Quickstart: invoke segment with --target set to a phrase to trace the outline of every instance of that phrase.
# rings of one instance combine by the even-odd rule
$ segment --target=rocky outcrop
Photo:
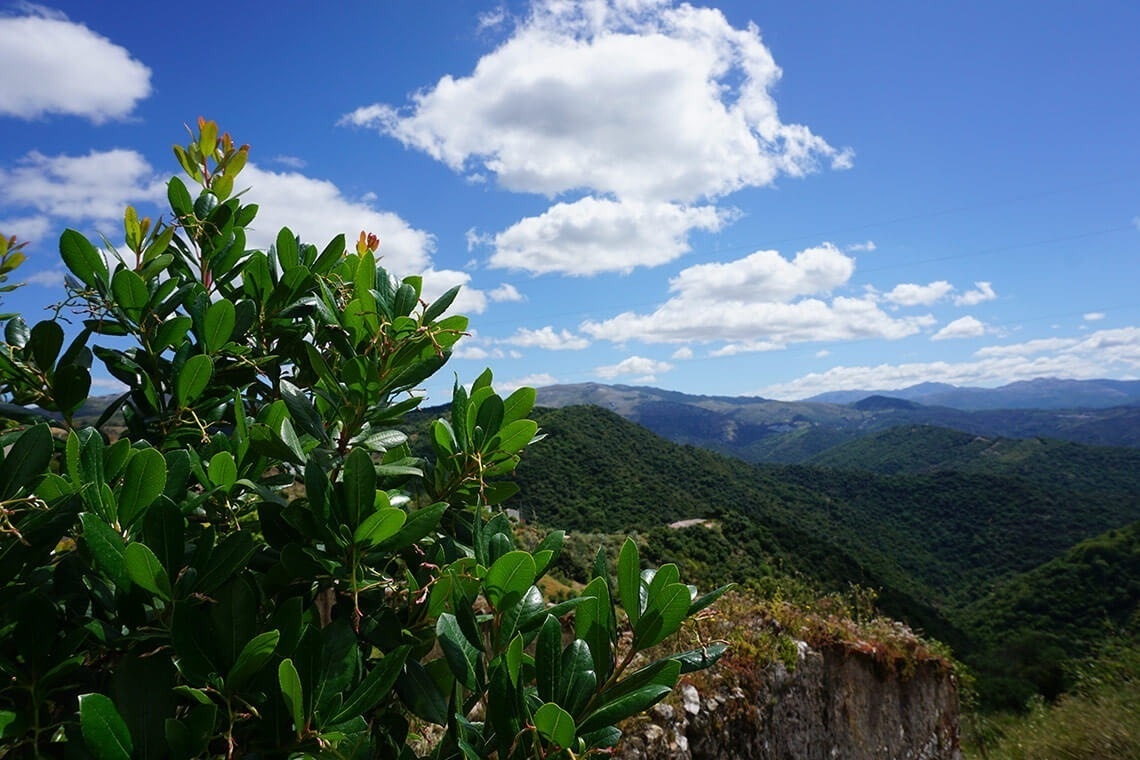
[[[840,645],[814,650],[801,642],[793,669],[779,661],[757,670],[748,678],[713,676],[696,682],[683,679],[678,698],[658,705],[634,724],[625,726],[626,736],[615,755],[626,760],[724,760],[740,758],[758,760],[959,760],[957,683],[954,676],[942,662],[918,660],[901,671],[852,646]]]

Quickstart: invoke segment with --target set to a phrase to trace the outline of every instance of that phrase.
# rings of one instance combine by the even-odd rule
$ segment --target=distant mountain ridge
[[[940,383],[923,383],[896,390],[850,390],[822,393],[805,400],[828,403],[850,404],[872,396],[884,396],[912,401],[929,406],[943,406],[967,411],[1005,409],[1044,409],[1105,408],[1140,403],[1140,381],[1125,381],[1104,379],[1082,380],[1051,378],[1038,378],[1032,380],[1015,382],[997,388],[963,387]]]
[[[608,409],[674,442],[698,446],[754,462],[806,463],[834,446],[900,425],[931,425],[978,435],[1017,438],[1046,437],[1093,445],[1140,447],[1140,381],[1063,381],[1041,380],[993,389],[958,389],[979,399],[972,403],[982,404],[986,393],[994,394],[987,403],[996,405],[1002,399],[1025,404],[1031,396],[1046,404],[1055,403],[1063,389],[1075,403],[1067,407],[962,409],[932,405],[894,395],[853,393],[845,403],[814,400],[791,402],[760,398],[693,395],[649,387],[588,383],[538,388],[538,404],[554,408],[584,404]],[[954,386],[927,383],[916,387],[915,395],[923,398],[946,397]],[[1125,405],[1103,406],[1111,399],[1132,401]],[[1103,405],[1078,407],[1077,399]]]

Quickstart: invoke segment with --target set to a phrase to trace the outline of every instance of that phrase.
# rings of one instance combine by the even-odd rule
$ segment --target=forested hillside
[[[535,417],[548,438],[530,450],[517,472],[524,497],[515,504],[526,520],[578,531],[637,531],[645,534],[652,555],[716,577],[747,582],[784,574],[810,579],[826,588],[841,588],[853,581],[879,590],[882,609],[946,641],[982,671],[984,688],[993,690],[991,704],[1009,706],[1035,690],[1055,693],[1063,660],[1083,650],[1081,641],[1097,628],[1086,621],[1048,628],[1055,650],[1037,648],[1037,665],[998,672],[992,661],[1017,656],[1002,649],[1010,644],[976,623],[988,614],[978,600],[995,595],[993,604],[1018,609],[1027,602],[1001,602],[1016,597],[1034,599],[1042,576],[1058,582],[1051,564],[1063,555],[1099,558],[1100,573],[1136,579],[1136,570],[1122,560],[1125,543],[1110,552],[1072,546],[1140,519],[1139,453],[1052,441],[987,440],[935,427],[901,428],[841,447],[832,462],[865,469],[806,466],[754,465],[692,446],[677,446],[605,409],[583,406],[536,410]],[[1084,608],[1057,607],[1062,617],[1107,607],[1120,615],[1137,606],[1131,579],[1124,581],[1124,592],[1101,597],[1095,582],[1080,587]],[[666,527],[671,522],[698,518],[711,522],[682,529]]]

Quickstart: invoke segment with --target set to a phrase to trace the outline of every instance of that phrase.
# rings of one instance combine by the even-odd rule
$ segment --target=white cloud
[[[0,219],[0,234],[8,238],[15,236],[20,242],[35,242],[47,236],[51,230],[51,220],[47,215],[41,214],[28,216]]]
[[[727,216],[711,206],[688,207],[667,203],[648,203],[637,201],[618,201],[588,197],[570,203],[558,203],[539,216],[525,218],[493,237],[494,251],[490,259],[490,266],[525,270],[536,274],[558,272],[574,275],[589,275],[612,271],[627,273],[639,266],[656,266],[677,258],[689,250],[687,234],[694,229],[719,231]]]
[[[33,151],[20,160],[14,168],[0,170],[0,201],[12,207],[31,207],[41,214],[65,219],[103,223],[121,219],[125,206],[132,203],[161,201],[165,194],[165,184],[141,154],[132,150],[115,149],[106,151],[92,151],[82,156],[49,156]]]
[[[338,234],[344,233],[351,243],[362,230],[376,234],[381,238],[380,263],[395,276],[418,274],[428,267],[430,255],[435,245],[433,235],[412,227],[396,214],[374,208],[370,203],[346,197],[334,183],[295,172],[273,172],[251,164],[238,177],[236,187],[250,187],[245,201],[259,203],[260,209],[248,232],[251,247],[265,247],[273,243],[279,230],[286,226],[305,241],[321,248]]]
[[[288,167],[288,168],[297,170],[305,168],[307,162],[303,159],[295,156],[287,155],[279,155],[274,157],[270,161],[273,163]]]
[[[457,359],[484,360],[490,357],[490,352],[483,347],[473,344],[469,345],[464,341],[460,341],[454,348],[452,354],[453,358]]]
[[[513,336],[503,339],[503,343],[524,347],[531,347],[549,350],[581,350],[589,347],[591,341],[575,335],[564,329],[556,333],[551,326],[546,326],[537,330],[532,330],[525,328],[519,328]]]
[[[343,116],[340,123],[374,128],[480,182],[490,175],[505,189],[566,198],[544,214],[522,220],[495,236],[470,232],[468,247],[493,240],[492,266],[582,275],[660,265],[689,251],[687,236],[693,230],[717,230],[732,217],[702,203],[744,188],[771,185],[780,175],[801,176],[827,165],[839,170],[851,166],[852,151],[836,149],[803,125],[782,123],[772,92],[782,74],[753,24],[735,29],[719,10],[657,0],[533,0],[528,17],[510,27],[506,40],[479,60],[469,75],[448,75],[414,95],[406,108],[376,102]],[[485,28],[503,26],[509,20],[497,11],[482,18]]]
[[[825,358],[830,356],[831,352],[826,349],[821,349],[815,353],[815,358]]]
[[[505,381],[495,381],[495,389],[502,393],[509,393],[521,387],[540,387],[558,384],[558,378],[548,373],[537,373]]]
[[[936,281],[924,286],[915,284],[905,283],[896,285],[892,290],[884,295],[885,299],[891,303],[903,306],[930,305],[946,297],[954,288],[948,281]]]
[[[867,241],[850,245],[846,247],[846,250],[852,252],[860,252],[864,251],[871,252],[875,251],[877,248],[876,244],[871,240],[867,240]]]
[[[487,292],[488,298],[494,302],[521,302],[526,300],[524,296],[518,291],[516,287],[508,283],[504,283],[496,288]]]
[[[911,335],[934,322],[929,315],[894,318],[879,308],[873,295],[857,298],[839,296],[826,300],[823,295],[846,282],[855,268],[852,260],[828,244],[801,252],[790,262],[773,251],[764,251],[730,262],[698,265],[684,270],[670,282],[673,296],[650,314],[626,312],[601,322],[587,321],[579,329],[595,338],[619,342],[637,340],[649,343],[721,342],[728,344],[716,350],[717,355],[779,349],[792,342],[878,338],[894,339]]]
[[[451,314],[479,314],[485,312],[488,300],[486,293],[480,290],[468,287],[471,277],[468,273],[455,270],[437,270],[429,268],[420,273],[423,278],[423,289],[420,297],[429,304],[453,286],[460,286],[460,291],[446,313]],[[379,263],[386,267],[390,266],[382,259]]]
[[[998,385],[1041,377],[1084,378],[1140,376],[1140,327],[1127,327],[1113,330],[1102,330],[1080,338],[1064,339],[1039,339],[1016,345],[987,347],[975,352],[975,360],[959,362],[935,362],[851,367],[839,366],[822,373],[812,373],[789,382],[777,384],[756,391],[757,396],[792,399],[809,397],[826,391],[860,388],[897,389],[923,382],[941,382],[963,385]]]
[[[651,382],[655,375],[673,370],[674,366],[670,363],[638,356],[631,356],[617,364],[597,367],[594,372],[601,378],[611,379],[624,375],[640,375],[646,382]]]
[[[579,328],[593,337],[618,342],[637,340],[648,342],[729,341],[735,346],[734,351],[769,350],[794,342],[865,339],[870,338],[898,339],[915,333],[934,322],[930,316],[894,318],[884,312],[871,300],[839,297],[829,303],[819,299],[807,299],[792,303],[715,303],[703,305],[693,304],[679,298],[671,299],[650,314],[623,313],[602,322],[585,322]]]
[[[1103,320],[1106,316],[1106,314],[1102,312],[1091,312],[1083,314],[1083,321],[1098,321]]]
[[[964,316],[949,323],[932,336],[931,340],[961,339],[981,336],[986,333],[986,325],[972,316]]]
[[[1012,356],[1027,356],[1042,353],[1058,351],[1076,345],[1079,341],[1074,338],[1048,338],[1032,340],[1018,344],[1001,345],[984,347],[977,350],[974,355],[982,358]]]
[[[994,300],[997,296],[990,282],[982,281],[974,283],[975,289],[964,293],[954,299],[956,305],[972,306],[987,301]]]
[[[756,340],[754,341],[744,341],[728,344],[710,352],[710,356],[717,357],[735,356],[739,354],[763,352],[782,350],[786,348],[786,344],[782,342]]]
[[[432,270],[430,257],[435,245],[432,234],[412,227],[398,215],[375,208],[369,200],[347,198],[334,183],[293,172],[274,172],[249,164],[237,179],[237,189],[249,188],[244,200],[259,204],[259,210],[247,233],[250,248],[266,248],[274,244],[279,229],[287,226],[304,241],[322,247],[338,234],[345,234],[350,244],[362,230],[380,235],[380,263],[396,277],[423,273],[426,298],[433,299],[454,285],[468,285],[471,275],[453,270]],[[159,176],[141,154],[131,150],[94,151],[82,156],[48,156],[32,151],[12,168],[0,168],[0,202],[12,207],[34,209],[36,215],[10,220],[17,233],[22,225],[26,233],[46,232],[55,220],[92,223],[113,240],[118,236],[124,208],[130,204],[164,204],[167,178]],[[451,310],[459,313],[481,313],[487,306],[487,294],[464,286]],[[501,288],[498,296],[509,298],[512,292]]]
[[[671,357],[675,360],[691,360],[694,356],[694,352],[689,346],[683,346],[674,351]]]
[[[81,24],[69,21],[57,12],[35,12],[44,10],[28,4],[23,7],[32,15],[0,17],[0,71],[7,72],[0,80],[0,115],[33,120],[48,114],[62,114],[84,117],[95,123],[128,117],[138,102],[151,94],[150,69],[132,57],[129,51]]]
[[[731,262],[703,264],[687,268],[670,281],[670,289],[693,301],[776,302],[787,302],[799,296],[829,292],[847,282],[856,268],[854,261],[828,242],[820,246],[800,251],[790,262],[774,250],[759,251]]]
[[[478,25],[480,30],[492,29],[501,26],[507,19],[508,15],[507,10],[503,5],[502,4],[490,11],[485,12],[479,15],[478,20]]]
[[[61,268],[56,269],[42,270],[26,276],[17,275],[14,279],[21,281],[27,284],[48,287],[62,287],[64,283],[65,270]]]
[[[488,171],[507,189],[553,195],[583,187],[625,198],[690,201],[723,195],[744,187],[769,185],[780,173],[798,176],[816,170],[821,162],[843,169],[850,164],[850,151],[838,151],[803,125],[781,123],[771,92],[782,74],[754,26],[734,29],[719,10],[660,2],[614,2],[550,0],[533,4],[531,14],[502,45],[482,58],[469,76],[444,76],[435,86],[417,93],[406,110],[381,103],[362,107],[344,117],[344,123],[375,127],[461,172]]]

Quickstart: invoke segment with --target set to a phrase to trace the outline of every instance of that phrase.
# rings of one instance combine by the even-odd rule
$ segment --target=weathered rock
[[[876,661],[871,655],[843,645],[819,651],[800,645],[797,665],[791,671],[779,661],[762,669],[747,689],[721,678],[702,679],[703,694],[692,682],[682,682],[679,709],[669,704],[659,705],[635,723],[625,726],[626,736],[615,755],[626,760],[729,760],[960,760],[958,729],[959,707],[956,680],[944,665],[929,660],[913,663],[913,672],[902,674]]]

